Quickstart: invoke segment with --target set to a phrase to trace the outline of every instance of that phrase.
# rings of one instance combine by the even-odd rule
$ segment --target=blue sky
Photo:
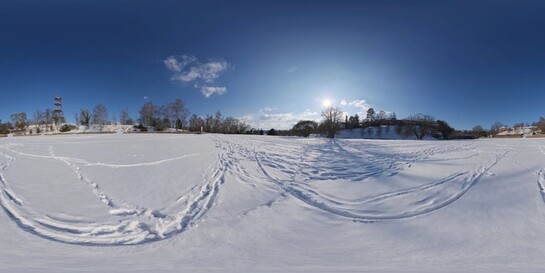
[[[52,108],[53,96],[63,95],[65,115],[72,122],[73,113],[82,108],[92,109],[98,102],[104,104],[112,115],[119,116],[119,110],[128,109],[131,117],[137,118],[139,108],[148,100],[160,104],[182,98],[192,113],[202,115],[220,110],[224,115],[238,117],[259,128],[287,128],[299,119],[319,119],[323,99],[328,99],[349,114],[363,112],[369,107],[396,113],[399,118],[419,112],[445,120],[458,129],[469,129],[478,124],[486,128],[497,120],[512,126],[516,122],[532,122],[545,115],[545,34],[545,1],[105,1],[0,1],[0,92],[1,96],[0,119],[7,121],[11,113],[25,111],[30,117],[36,109]]]

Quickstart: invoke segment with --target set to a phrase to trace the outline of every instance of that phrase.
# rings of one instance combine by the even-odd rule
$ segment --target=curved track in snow
[[[538,178],[537,181],[538,189],[542,198],[544,203],[545,203],[545,167],[544,167],[538,172],[537,173]],[[545,146],[539,146],[539,149],[542,154],[545,155]]]
[[[59,242],[83,245],[130,245],[146,243],[170,238],[195,226],[218,201],[222,186],[228,178],[240,182],[242,186],[273,193],[274,198],[259,206],[269,206],[290,196],[296,198],[298,204],[332,215],[357,221],[379,221],[403,219],[427,214],[445,207],[458,200],[468,192],[502,160],[515,150],[501,147],[487,151],[481,151],[475,142],[393,141],[388,142],[372,141],[311,139],[294,138],[210,135],[202,137],[212,141],[216,152],[213,163],[206,168],[199,183],[186,190],[171,189],[180,193],[178,198],[160,209],[153,209],[123,200],[112,190],[106,190],[105,181],[92,178],[88,171],[90,167],[100,170],[160,167],[169,164],[183,168],[187,162],[203,154],[188,152],[154,160],[128,164],[96,162],[76,157],[60,156],[53,143],[26,144],[47,148],[47,154],[37,154],[23,144],[10,144],[0,145],[0,205],[6,213],[21,229],[46,239]],[[36,165],[46,161],[67,170],[71,177],[83,185],[103,207],[109,218],[103,222],[78,220],[74,221],[36,212],[11,186],[22,182],[17,180],[17,175],[6,177],[5,173],[13,165],[24,160]],[[417,168],[425,168],[444,167],[446,171],[420,177]],[[538,186],[545,203],[545,168],[538,172]],[[540,151],[545,155],[545,148],[540,146]],[[256,207],[250,207],[245,211],[252,211]],[[108,140],[99,143],[116,143]]]
[[[382,178],[396,175],[405,168],[411,168],[414,164],[427,161],[437,154],[443,155],[455,152],[465,152],[463,157],[448,157],[442,161],[457,160],[467,160],[480,154],[473,146],[458,143],[436,142],[430,147],[407,153],[386,154],[378,149],[383,147],[367,150],[367,145],[356,146],[344,140],[329,140],[327,144],[315,147],[311,144],[306,146],[289,143],[274,143],[282,145],[263,145],[262,140],[255,140],[233,138],[229,139],[218,137],[217,141],[226,149],[240,153],[241,157],[253,160],[264,177],[284,191],[311,207],[331,214],[353,219],[367,221],[392,220],[413,217],[429,213],[447,206],[460,198],[466,193],[503,158],[507,155],[509,151],[500,151],[489,155],[486,161],[470,169],[456,171],[442,178],[415,186],[360,198],[347,198],[340,194],[332,194],[312,186],[320,181],[327,183],[338,180],[350,181],[354,183],[363,183],[370,178]]]
[[[39,155],[20,152],[5,146],[0,146],[4,152],[0,153],[0,157],[6,160],[0,164],[0,179],[1,185],[0,206],[19,227],[28,232],[50,240],[66,243],[84,245],[131,245],[166,239],[184,231],[199,220],[212,206],[224,180],[225,160],[222,153],[218,154],[217,158],[210,170],[204,177],[202,183],[192,188],[192,190],[167,207],[167,213],[133,205],[114,197],[109,193],[101,189],[99,182],[91,180],[82,170],[81,166],[98,166],[110,168],[124,168],[139,167],[149,165],[159,165],[165,162],[182,160],[198,154],[192,154],[151,162],[147,162],[136,164],[119,164],[91,163],[82,159],[56,156],[53,147],[49,146],[49,155]],[[86,184],[99,201],[103,203],[110,214],[120,218],[115,221],[100,223],[91,223],[66,221],[45,215],[36,216],[32,208],[26,206],[14,193],[10,187],[10,183],[2,173],[19,157],[31,158],[38,165],[40,160],[56,160],[70,167],[77,179]]]

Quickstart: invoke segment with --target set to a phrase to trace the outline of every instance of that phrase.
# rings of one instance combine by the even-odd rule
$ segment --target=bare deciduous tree
[[[147,103],[143,105],[140,111],[140,123],[143,125],[149,126],[153,125],[155,118],[155,105],[151,102],[147,102]]]
[[[493,123],[490,129],[490,133],[493,134],[497,134],[499,133],[501,128],[505,126],[503,123],[499,122],[495,122],[494,125]]]
[[[52,122],[52,110],[50,109],[46,109],[45,112],[44,116],[45,120],[46,128],[47,129],[51,127],[46,125],[50,125]]]
[[[107,123],[108,114],[107,113],[107,109],[104,105],[100,104],[97,104],[93,110],[92,121],[93,125],[98,126],[99,129],[102,130],[104,125]]]
[[[189,130],[197,132],[197,131],[201,131],[201,128],[202,126],[204,130],[205,123],[203,119],[201,117],[194,114],[193,114],[189,120]]]
[[[134,123],[134,122],[130,117],[127,110],[123,110],[120,112],[120,116],[119,120],[120,124],[125,125],[133,125]]]
[[[343,113],[342,112],[339,108],[335,107],[330,107],[324,110],[323,110],[321,114],[324,120],[322,121],[322,125],[327,134],[328,139],[329,138],[334,138],[337,131],[338,131],[340,122],[341,122]]]
[[[155,108],[155,118],[153,124],[153,125],[157,130],[162,131],[165,129],[169,128],[171,125],[171,119],[172,115],[171,112],[171,108],[169,104],[164,104]]]
[[[473,136],[478,138],[479,137],[484,137],[486,136],[486,132],[481,125],[475,125],[472,130],[472,134]]]
[[[523,128],[524,126],[525,128],[525,123],[523,122],[519,122],[521,123],[515,123],[513,126],[514,129],[517,130],[522,130]]]
[[[431,135],[435,129],[435,118],[431,116],[422,114],[415,114],[407,117],[406,122],[402,129],[402,134],[407,135],[413,135],[419,140],[423,139],[423,137],[427,135]]]
[[[213,132],[214,118],[212,115],[207,114],[204,119],[205,129],[206,132]]]
[[[185,123],[189,115],[189,110],[185,107],[185,103],[184,101],[180,99],[176,99],[176,101],[175,102],[171,104],[171,110],[175,123],[176,132],[179,129],[183,129]]]
[[[33,121],[35,125],[39,125],[41,121],[42,116],[42,112],[40,110],[36,110],[34,114],[34,119]]]
[[[15,128],[19,130],[23,130],[27,125],[27,116],[25,112],[18,112],[20,113],[15,113],[10,115],[10,119],[11,119],[13,124]]]
[[[381,110],[376,114],[376,120],[382,121],[386,119],[387,115],[385,111]]]
[[[214,132],[219,132],[222,130],[221,126],[222,128],[223,117],[220,111],[218,110],[215,114],[213,118],[213,123],[212,127]]]

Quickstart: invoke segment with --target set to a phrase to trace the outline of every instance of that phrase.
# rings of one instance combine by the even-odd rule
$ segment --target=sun
[[[327,99],[323,99],[325,100],[322,100],[322,105],[325,107],[331,107],[332,105],[332,104],[331,100]]]

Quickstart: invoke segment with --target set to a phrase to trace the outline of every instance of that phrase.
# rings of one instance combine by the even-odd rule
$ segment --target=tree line
[[[325,136],[332,139],[340,129],[351,129],[360,128],[368,130],[372,133],[372,128],[377,128],[376,133],[379,137],[383,132],[381,127],[385,127],[386,133],[394,127],[398,135],[409,136],[413,136],[417,139],[422,139],[426,136],[430,136],[439,139],[469,139],[489,136],[497,134],[502,130],[508,130],[512,129],[500,122],[496,122],[491,126],[490,130],[485,130],[482,126],[478,125],[471,130],[457,130],[450,126],[447,121],[433,118],[433,116],[422,114],[417,114],[411,115],[403,119],[398,119],[395,113],[388,114],[384,111],[377,112],[372,108],[367,109],[366,118],[362,118],[357,114],[353,116],[344,116],[344,122],[342,122],[343,118],[343,113],[338,107],[330,107],[321,112],[322,121],[318,122],[310,120],[302,120],[297,123],[289,130],[280,133],[284,135],[293,135],[307,137],[313,134],[317,134]],[[545,134],[545,118],[541,117],[538,121],[531,123],[517,123],[512,127],[516,130],[532,126],[538,131]]]
[[[383,126],[386,130],[390,130],[394,125],[397,135],[413,136],[417,139],[422,139],[426,136],[434,136],[438,138],[451,139],[455,130],[445,120],[438,120],[429,115],[419,114],[411,115],[404,119],[398,119],[395,113],[388,114],[384,111],[375,112],[373,108],[368,109],[366,117],[361,120],[358,114],[351,116],[344,116],[344,123],[343,120],[343,112],[337,107],[330,107],[322,111],[321,115],[323,119],[320,123],[309,120],[302,120],[295,124],[290,130],[290,134],[298,136],[308,137],[312,134],[317,134],[325,136],[329,138],[334,138],[337,132],[341,129],[355,129],[357,128],[368,129],[370,133],[372,128],[379,128],[376,132],[380,138]]]
[[[415,114],[399,120],[395,113],[387,113],[381,110],[376,112],[372,107],[367,110],[365,117],[361,117],[357,114],[350,116],[345,116],[339,107],[329,107],[321,112],[322,120],[318,122],[310,120],[302,120],[298,122],[289,130],[278,130],[272,129],[266,132],[252,128],[241,120],[231,117],[224,117],[220,111],[202,116],[191,114],[182,98],[175,101],[157,105],[150,101],[144,104],[140,109],[138,119],[134,120],[129,114],[128,110],[121,110],[118,119],[115,115],[109,116],[108,109],[103,104],[99,103],[91,110],[82,107],[79,112],[74,113],[74,120],[76,125],[91,127],[100,131],[107,125],[117,124],[126,125],[133,125],[137,131],[147,131],[151,129],[157,131],[163,131],[168,129],[183,130],[194,132],[202,132],[231,134],[288,135],[308,137],[312,134],[318,134],[332,139],[340,129],[350,129],[361,128],[371,133],[373,128],[377,128],[376,133],[379,138],[382,134],[394,129],[398,135],[413,136],[417,139],[422,139],[427,136],[443,139],[458,139],[483,137],[495,135],[504,130],[519,130],[525,127],[534,127],[538,132],[545,133],[545,118],[541,116],[538,121],[531,123],[515,123],[512,128],[500,122],[495,122],[488,130],[478,125],[469,130],[456,130],[443,120],[436,119],[432,116],[423,114]],[[14,113],[10,115],[11,122],[2,123],[0,119],[0,134],[17,133],[26,133],[29,125],[33,125],[35,133],[54,131],[58,125],[65,123],[64,118],[60,119],[56,118],[52,109],[36,110],[30,118],[23,112]],[[73,125],[65,124],[58,128],[61,132],[73,129]]]
[[[150,130],[161,131],[172,129],[176,131],[183,130],[197,132],[201,132],[235,134],[253,133],[255,130],[241,120],[231,117],[224,117],[219,110],[213,115],[208,114],[202,117],[195,114],[191,115],[189,110],[182,99],[176,99],[175,101],[157,105],[152,102],[145,103],[140,109],[136,120],[131,117],[126,109],[120,111],[118,119],[114,114],[110,116],[107,107],[99,102],[92,110],[85,108],[81,108],[80,111],[74,113],[74,124],[81,126],[91,127],[100,131],[107,125],[133,125],[136,131],[146,131]],[[30,125],[33,125],[35,133],[47,132],[57,130],[66,131],[74,128],[73,125],[67,124],[65,119],[55,120],[52,109],[46,109],[45,111],[37,110],[30,119],[25,112],[21,112],[10,115],[11,122],[2,123],[0,119],[0,134],[7,134],[11,132],[18,133],[26,133],[27,131],[32,134],[33,130],[28,130]]]

